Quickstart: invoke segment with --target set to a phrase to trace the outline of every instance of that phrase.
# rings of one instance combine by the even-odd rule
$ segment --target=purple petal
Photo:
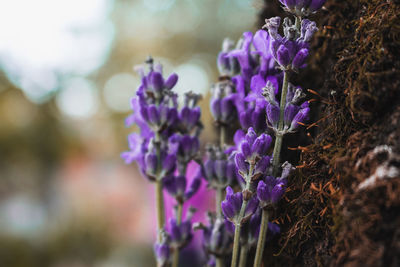
[[[161,92],[161,89],[162,91],[164,85],[164,81],[161,73],[154,71],[149,74],[149,82],[151,87],[157,92]]]
[[[288,66],[290,62],[289,50],[283,45],[282,45],[278,48],[277,53],[277,59],[279,64],[284,67]]]
[[[306,60],[309,54],[309,52],[307,48],[303,48],[305,49],[302,49],[297,53],[292,62],[292,67],[295,69],[303,68],[305,66]]]
[[[174,73],[172,74],[168,77],[168,78],[165,83],[165,87],[168,89],[172,89],[176,84],[178,80],[178,75]]]

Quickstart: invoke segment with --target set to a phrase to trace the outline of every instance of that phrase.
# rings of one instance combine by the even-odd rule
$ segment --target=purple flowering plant
[[[126,119],[126,125],[137,124],[141,130],[128,136],[130,150],[121,154],[126,163],[137,162],[142,173],[156,187],[157,239],[154,249],[158,266],[178,266],[180,250],[189,244],[193,237],[193,229],[203,231],[203,249],[207,258],[204,265],[223,267],[231,257],[231,267],[246,266],[249,249],[255,249],[254,267],[260,267],[266,241],[280,232],[279,226],[271,222],[269,216],[271,208],[277,205],[285,192],[289,175],[294,168],[287,162],[281,163],[282,141],[285,135],[296,132],[308,118],[310,108],[302,88],[289,83],[290,76],[305,68],[310,51],[309,43],[317,29],[316,23],[307,18],[323,6],[326,0],[279,0],[285,10],[295,18],[285,17],[281,26],[281,17],[266,18],[264,27],[255,33],[245,32],[237,44],[228,38],[223,41],[222,50],[216,57],[220,78],[211,88],[210,108],[218,135],[218,143],[206,145],[206,153],[202,156],[199,136],[203,128],[201,121],[201,110],[197,104],[201,97],[191,92],[185,94],[183,107],[178,106],[178,96],[173,89],[178,80],[176,73],[164,78],[161,65],[154,64],[152,57],[146,61],[146,67],[137,68],[142,80],[135,97],[131,101],[133,114]],[[192,222],[194,208],[189,208],[183,219],[183,204],[198,192],[203,179],[211,190],[215,191],[215,212],[209,211],[207,224]],[[175,214],[166,224],[163,195],[164,190],[176,200]],[[188,185],[187,166],[194,161],[201,165],[196,176]]]

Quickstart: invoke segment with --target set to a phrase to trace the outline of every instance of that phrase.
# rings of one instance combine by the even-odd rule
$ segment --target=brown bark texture
[[[291,78],[294,84],[310,90],[308,96],[312,101],[312,116],[301,137],[289,137],[284,143],[285,152],[284,161],[299,162],[295,174],[290,178],[287,192],[283,201],[272,217],[279,223],[282,229],[281,235],[267,244],[263,266],[400,266],[400,1],[357,0],[341,1],[328,0],[321,12],[313,18],[320,29],[314,38],[307,68]],[[264,8],[260,15],[260,26],[265,23],[263,19],[278,15],[287,15],[279,8],[279,1],[265,0]]]

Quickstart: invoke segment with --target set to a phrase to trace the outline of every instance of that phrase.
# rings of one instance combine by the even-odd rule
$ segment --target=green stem
[[[219,140],[220,148],[222,149],[226,141],[225,138],[226,140],[226,127],[223,125],[221,125],[220,128],[220,135]]]
[[[239,249],[240,237],[241,223],[236,223],[235,226],[234,240],[232,256],[231,267],[236,267],[238,255]],[[242,207],[241,211],[243,210],[243,207],[247,206],[247,201],[244,201],[242,205]],[[239,212],[241,213],[243,212]]]
[[[249,201],[244,199],[240,210],[238,218],[236,219],[235,226],[234,242],[233,247],[232,256],[231,267],[236,267],[239,249],[240,232],[241,228],[242,221]],[[244,190],[253,193],[254,189],[254,187],[252,183],[252,177],[255,164],[250,164],[249,169],[249,171],[245,180],[246,180],[246,186]]]
[[[246,244],[241,247],[241,248],[239,264],[239,267],[246,267],[248,252],[249,252],[249,248],[248,244]]]
[[[221,187],[217,187],[215,188],[216,192],[216,198],[215,202],[216,206],[216,214],[217,218],[221,218],[222,217],[221,202],[223,201],[224,195],[224,191]],[[222,151],[226,141],[226,128],[224,125],[220,125],[219,130],[219,146]]]
[[[155,186],[156,188],[156,200],[157,220],[157,227],[158,233],[157,238],[158,242],[161,242],[162,240],[162,230],[164,226],[165,222],[164,202],[163,197],[163,192],[162,181],[159,179],[158,179]]]
[[[224,267],[224,261],[222,257],[216,257],[216,267]]]
[[[178,203],[176,214],[177,225],[181,224],[182,220],[182,213],[183,205],[182,203]],[[172,267],[178,267],[179,263],[179,248],[175,248],[173,254],[172,263]]]
[[[258,239],[256,253],[254,263],[254,267],[260,267],[262,261],[265,244],[266,239],[266,235],[268,227],[268,212],[267,210],[263,210],[262,213],[262,218],[260,228],[259,237]]]
[[[273,176],[275,176],[278,174],[280,162],[280,155],[282,144],[283,136],[282,132],[284,125],[284,114],[286,103],[286,99],[288,88],[288,71],[284,71],[284,78],[283,82],[281,98],[280,103],[280,116],[278,126],[278,131],[276,134],[276,138],[273,153],[273,160],[272,164],[273,168]]]

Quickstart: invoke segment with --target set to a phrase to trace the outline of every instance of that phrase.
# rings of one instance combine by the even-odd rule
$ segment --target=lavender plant
[[[306,67],[306,61],[310,53],[309,43],[317,28],[315,23],[306,18],[321,8],[326,0],[280,0],[283,8],[294,16],[294,21],[288,17],[283,19],[281,36],[280,31],[281,17],[266,19],[264,27],[254,34],[246,31],[236,44],[228,39],[223,40],[222,49],[217,58],[217,64],[220,75],[219,81],[213,85],[210,103],[210,108],[218,133],[218,142],[207,146],[205,158],[198,153],[200,147],[199,138],[202,128],[198,103],[200,96],[192,93],[185,94],[184,106],[179,110],[176,94],[172,90],[178,79],[174,73],[164,80],[161,65],[154,65],[152,58],[147,61],[149,71],[145,73],[144,68],[138,69],[142,77],[142,82],[132,103],[133,114],[126,121],[127,125],[136,124],[142,129],[140,134],[131,134],[128,138],[130,150],[121,154],[127,163],[137,161],[142,172],[150,181],[155,183],[158,230],[155,252],[158,266],[178,266],[179,250],[188,244],[193,236],[191,219],[194,211],[191,207],[182,221],[183,204],[198,191],[203,177],[207,181],[208,187],[216,192],[215,210],[208,213],[208,224],[197,223],[194,228],[203,230],[203,247],[207,257],[207,266],[222,267],[232,251],[231,266],[246,266],[248,251],[256,246],[255,267],[261,266],[262,256],[267,238],[280,232],[279,226],[270,222],[269,210],[278,204],[285,192],[290,172],[294,169],[289,162],[281,163],[282,142],[285,135],[296,132],[307,119],[310,111],[309,105],[301,88],[290,83],[290,76]],[[169,219],[169,224],[165,225],[163,189],[176,199],[175,217]],[[187,186],[187,166],[192,161],[196,161],[202,167],[191,184]]]

